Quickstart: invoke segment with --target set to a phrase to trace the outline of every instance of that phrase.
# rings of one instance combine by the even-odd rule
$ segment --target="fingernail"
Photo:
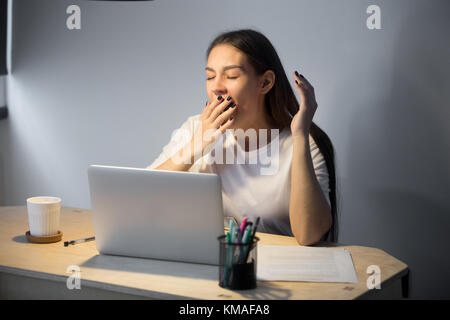
[[[230,107],[234,108],[236,105],[233,101],[230,106]]]
[[[298,85],[299,84],[297,80],[295,80],[296,84]]]
[[[296,76],[299,77],[301,76],[299,74],[296,70],[295,72]]]
[[[207,100],[205,106],[207,106],[208,102]]]
[[[299,75],[301,76],[299,77],[304,78],[302,74]]]
[[[230,120],[234,119],[232,118],[234,117],[230,116]]]
[[[231,96],[228,96],[227,99],[227,101],[231,100]]]
[[[220,101],[222,98],[221,94],[220,96],[219,96],[216,98]]]

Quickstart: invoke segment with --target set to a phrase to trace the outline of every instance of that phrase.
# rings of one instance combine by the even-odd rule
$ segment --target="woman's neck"
[[[271,133],[271,129],[276,129],[276,127],[275,126],[271,124],[269,120],[265,118],[263,118],[251,125],[250,125],[246,128],[239,128],[237,129],[242,129],[245,133],[248,129],[252,129],[256,131],[257,142],[256,143],[256,149],[257,149],[265,145],[270,143],[272,139]],[[249,136],[245,136],[245,148],[243,145],[242,147],[246,152],[250,152],[250,147]],[[264,138],[265,143],[259,142]],[[261,130],[260,129],[266,129],[264,130],[259,131]],[[235,139],[237,140],[237,138],[235,135]]]

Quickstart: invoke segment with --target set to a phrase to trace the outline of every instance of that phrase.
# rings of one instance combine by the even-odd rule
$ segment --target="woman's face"
[[[224,98],[230,95],[238,107],[232,116],[236,118],[233,127],[246,129],[261,121],[261,112],[264,112],[261,106],[264,98],[260,93],[258,84],[259,78],[255,74],[253,67],[247,61],[245,54],[231,45],[222,44],[213,48],[209,55],[206,68],[206,91],[211,102],[220,95]]]

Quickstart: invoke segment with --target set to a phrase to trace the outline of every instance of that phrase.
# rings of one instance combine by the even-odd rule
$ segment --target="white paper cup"
[[[50,236],[58,234],[59,225],[60,219],[60,213],[61,199],[56,197],[39,196],[41,197],[36,197],[28,198],[27,201],[28,220],[30,231],[31,236]]]

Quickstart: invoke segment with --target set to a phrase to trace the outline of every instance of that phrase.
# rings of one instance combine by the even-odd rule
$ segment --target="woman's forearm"
[[[291,183],[289,212],[292,231],[297,241],[301,245],[310,245],[320,241],[320,238],[330,229],[332,220],[331,215],[331,210],[322,191],[315,174],[312,161],[308,136],[294,136],[292,163],[291,166]]]
[[[153,169],[156,170],[183,171],[188,171],[191,167],[194,161],[194,151],[193,153],[194,147],[192,140],[189,144],[182,148],[174,155],[159,166]]]

